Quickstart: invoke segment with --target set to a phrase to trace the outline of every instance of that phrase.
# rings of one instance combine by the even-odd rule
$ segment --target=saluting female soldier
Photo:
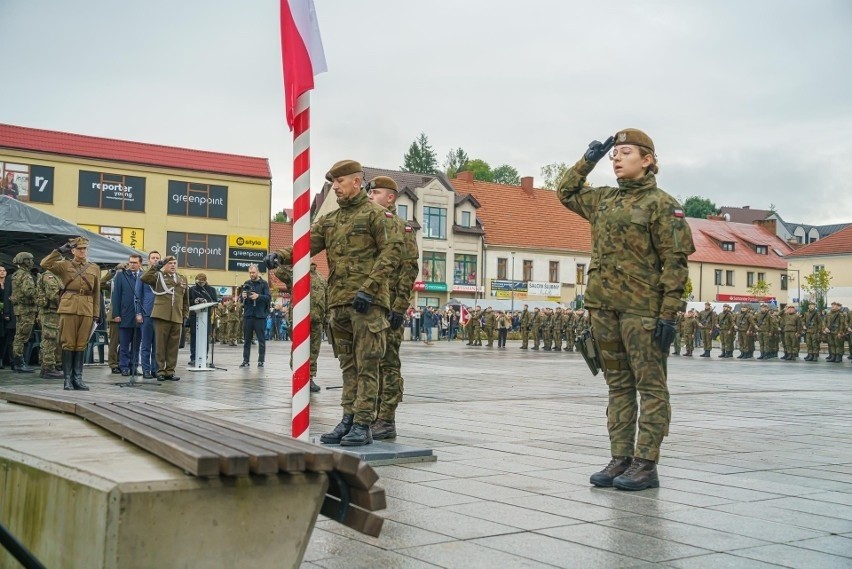
[[[604,469],[591,477],[592,485],[637,490],[659,486],[656,465],[662,440],[669,432],[670,410],[666,364],[668,352],[675,334],[676,314],[684,308],[682,297],[688,274],[687,257],[695,251],[690,230],[678,201],[656,186],[657,163],[653,141],[643,131],[625,128],[603,143],[593,141],[582,159],[565,173],[557,187],[559,198],[565,206],[590,221],[593,246],[585,304],[591,313],[591,326],[599,348],[609,392],[607,415],[612,459]],[[591,187],[585,185],[586,177],[614,145],[610,156],[619,187]],[[641,398],[641,405],[637,405],[637,393]]]
[[[100,317],[101,304],[100,299],[100,272],[97,265],[88,261],[87,256],[89,241],[83,237],[76,237],[52,252],[40,262],[41,266],[61,279],[64,289],[60,298],[58,310],[60,317],[60,339],[65,390],[89,390],[82,378],[82,372],[85,348],[92,333],[94,325]],[[63,258],[70,250],[73,256],[72,261]]]

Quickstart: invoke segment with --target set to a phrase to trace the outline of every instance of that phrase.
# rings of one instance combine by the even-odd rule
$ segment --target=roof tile
[[[692,232],[696,252],[689,257],[689,261],[717,264],[787,269],[787,262],[782,255],[789,255],[793,249],[776,235],[761,227],[747,223],[740,223],[694,218],[686,218]],[[731,242],[735,244],[734,251],[722,251],[720,242]],[[752,245],[767,245],[768,255],[758,254]]]
[[[802,247],[789,255],[791,257],[802,257],[823,255],[846,254],[852,253],[852,225],[844,229],[819,240]]]

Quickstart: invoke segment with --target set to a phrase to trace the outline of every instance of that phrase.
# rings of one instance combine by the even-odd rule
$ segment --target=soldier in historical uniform
[[[20,252],[14,256],[13,261],[17,268],[12,277],[12,286],[10,299],[13,306],[16,321],[16,325],[12,350],[13,359],[12,370],[18,373],[30,373],[34,371],[24,359],[26,345],[30,342],[38,311],[36,281],[33,272],[34,266],[33,255],[28,252]]]
[[[63,373],[56,369],[58,364],[61,370],[61,353],[59,349],[59,330],[60,318],[58,313],[59,301],[63,289],[62,281],[55,275],[49,271],[43,271],[37,279],[37,296],[38,316],[41,327],[41,344],[40,348],[41,360],[41,378],[56,379],[64,377]]]
[[[376,420],[370,426],[373,438],[377,440],[393,439],[397,436],[395,414],[404,394],[404,381],[401,371],[399,352],[403,337],[403,323],[406,310],[412,298],[413,286],[419,272],[419,252],[413,228],[404,220],[396,216],[395,222],[403,234],[403,247],[400,266],[391,276],[389,288],[391,310],[389,319],[390,327],[387,334],[387,345],[380,367],[380,381]],[[398,196],[398,186],[391,177],[379,176],[368,182],[366,187],[371,201],[385,208],[391,213],[396,214],[396,200]]]
[[[591,476],[590,482],[597,486],[612,486],[626,490],[638,490],[659,486],[656,464],[659,459],[662,440],[668,434],[671,412],[667,382],[666,360],[674,337],[676,313],[684,308],[683,293],[688,277],[687,257],[696,250],[680,204],[656,185],[657,161],[653,142],[644,132],[634,129],[624,129],[603,143],[593,142],[583,157],[563,175],[557,184],[557,196],[565,206],[591,222],[592,249],[585,303],[591,312],[592,331],[597,341],[609,391],[607,419],[612,459],[603,470]],[[615,145],[610,155],[619,187],[590,187],[585,182],[595,165]]]
[[[737,340],[740,351],[740,355],[736,359],[753,359],[754,345],[755,325],[754,318],[748,306],[741,306],[740,312],[735,319],[735,324],[737,332]]]
[[[519,320],[521,339],[521,344],[520,349],[528,349],[530,331],[531,329],[531,316],[527,304],[524,304]]]
[[[699,327],[701,331],[702,343],[704,351],[700,357],[711,357],[713,331],[716,326],[716,314],[713,310],[712,305],[706,301],[704,310],[699,313],[698,317],[699,323]]]
[[[803,329],[803,321],[793,305],[788,305],[780,318],[780,322],[783,338],[784,355],[782,359],[789,361],[798,359],[800,347],[800,339]]]
[[[85,348],[97,322],[101,321],[100,274],[97,264],[87,261],[89,240],[83,237],[77,237],[70,240],[44,258],[40,264],[44,269],[53,273],[62,281],[63,289],[59,302],[58,312],[60,316],[60,339],[65,390],[89,390],[82,378]],[[70,252],[72,256],[71,260],[64,259],[64,255]]]
[[[693,357],[694,343],[692,340],[695,336],[697,330],[700,330],[701,325],[694,310],[690,309],[687,313],[682,325],[682,333],[684,338],[686,338],[685,349],[685,356]]]
[[[370,426],[376,417],[379,385],[379,368],[386,348],[387,316],[391,308],[389,288],[393,272],[398,270],[402,257],[403,235],[395,215],[379,205],[371,202],[362,187],[363,169],[357,161],[345,160],[334,164],[326,176],[336,195],[339,208],[317,219],[312,226],[310,236],[311,256],[326,250],[329,264],[329,293],[330,329],[343,376],[341,399],[343,418],[332,431],[321,436],[321,443],[359,446],[372,443]],[[267,266],[292,265],[292,247],[269,254],[266,260]]]
[[[720,342],[722,350],[721,358],[729,358],[733,357],[735,329],[735,325],[734,316],[732,312],[732,307],[727,304],[723,304],[723,312],[717,317],[717,325],[720,331]]]
[[[539,346],[542,336],[542,331],[543,315],[539,307],[535,307],[531,320],[531,327],[533,334],[533,345],[532,350],[539,350]]]
[[[151,286],[155,295],[154,304],[151,315],[154,320],[157,363],[158,368],[157,381],[177,381],[181,379],[175,373],[180,337],[183,331],[183,323],[189,314],[189,288],[187,279],[177,272],[177,259],[173,256],[168,256],[149,268],[140,278],[142,282]]]
[[[484,324],[483,328],[487,342],[487,347],[493,347],[494,336],[496,327],[496,315],[490,306],[485,309],[483,317]]]
[[[825,361],[837,363],[842,362],[844,350],[844,337],[847,326],[845,315],[841,310],[841,305],[837,302],[832,302],[831,307],[824,320],[824,331],[827,340],[829,356]]]

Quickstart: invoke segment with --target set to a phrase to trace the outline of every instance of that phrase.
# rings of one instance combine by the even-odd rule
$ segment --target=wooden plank
[[[378,475],[372,467],[367,462],[360,462],[356,474],[350,474],[341,472],[341,475],[348,484],[353,488],[361,490],[369,490],[378,480]]]
[[[322,505],[320,512],[321,514],[334,520],[361,533],[374,537],[379,537],[384,520],[383,518],[375,514],[362,510],[351,504],[349,505],[344,519],[341,523],[338,519],[341,507],[340,501],[333,497],[327,495]]]
[[[334,457],[335,469],[339,472],[352,475],[356,475],[359,467],[362,461],[359,457],[349,453],[338,450],[334,450]]]
[[[92,404],[78,404],[76,411],[77,415],[154,454],[166,461],[195,475],[203,477],[217,476],[219,472],[219,457],[208,450],[189,444],[182,440],[160,431],[150,429],[145,426],[120,416],[108,410]]]
[[[349,487],[350,502],[361,508],[370,511],[376,511],[385,509],[387,505],[385,491],[382,487],[375,485],[367,491]],[[328,494],[335,497],[340,498],[339,491],[333,483],[329,487]]]
[[[203,422],[228,428],[246,435],[250,435],[260,440],[275,443],[304,453],[305,469],[309,471],[328,472],[334,469],[334,452],[315,445],[259,429],[205,414],[180,409],[153,402],[149,402],[145,404],[194,417]]]
[[[12,403],[18,404],[41,409],[74,414],[76,410],[76,403],[72,401],[56,398],[50,398],[36,394],[28,394],[4,391],[0,391],[0,398]]]
[[[247,454],[212,440],[175,428],[171,428],[158,421],[110,404],[95,403],[89,404],[97,408],[106,410],[115,415],[145,426],[151,429],[184,441],[195,446],[207,450],[219,457],[219,470],[222,474],[230,476],[237,475],[244,475],[249,473],[249,458]]]
[[[253,444],[251,440],[244,437],[240,437],[238,433],[221,428],[212,429],[206,426],[200,427],[190,418],[176,418],[165,410],[155,408],[144,404],[113,403],[110,405],[135,413],[176,428],[182,432],[191,433],[248,455],[250,471],[256,474],[266,474],[277,473],[279,468],[279,458],[277,453],[266,448]]]

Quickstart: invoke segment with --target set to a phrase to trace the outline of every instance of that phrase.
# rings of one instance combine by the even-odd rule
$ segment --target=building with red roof
[[[836,301],[840,302],[845,306],[852,306],[852,225],[844,229],[798,249],[788,256],[789,266],[789,271],[804,278],[822,269],[826,270],[831,276],[830,289],[828,293],[828,302]],[[808,297],[807,293],[803,293],[803,297]]]
[[[269,226],[271,214],[271,175],[267,159],[247,156],[0,124],[0,193],[11,196],[56,216],[141,250],[176,256],[181,271],[191,279],[203,271],[212,285],[228,289],[244,282],[249,263],[261,261],[269,246]]]

